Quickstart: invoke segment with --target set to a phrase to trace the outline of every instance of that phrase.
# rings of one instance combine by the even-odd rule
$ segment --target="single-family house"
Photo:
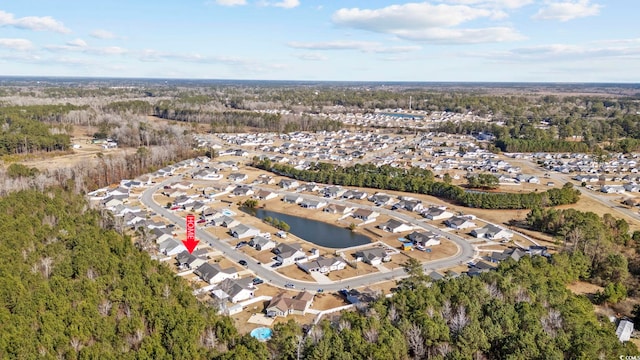
[[[307,291],[297,294],[296,296],[292,297],[283,292],[273,297],[267,306],[266,309],[267,316],[272,318],[280,316],[285,317],[290,314],[299,315],[305,315],[306,312],[310,307],[313,301],[314,295]]]
[[[281,243],[272,250],[273,253],[276,254],[276,260],[281,263],[286,265],[288,264],[292,264],[297,261],[304,259],[306,256],[300,244],[293,244]]]
[[[346,263],[342,259],[337,257],[331,258],[321,256],[316,259],[309,261],[305,263],[297,263],[298,267],[304,271],[308,273],[317,272],[325,274],[330,272],[344,269],[346,267]]]
[[[294,189],[301,185],[299,183],[297,180],[289,179],[282,179],[278,184],[278,186],[285,190],[290,189]]]
[[[268,200],[276,198],[279,195],[276,193],[271,191],[265,190],[259,190],[255,195],[254,197],[257,199],[262,200]]]
[[[281,199],[286,203],[297,204],[301,203],[304,199],[304,198],[298,195],[292,194],[287,194]]]
[[[266,238],[263,236],[254,236],[249,242],[249,246],[253,247],[258,251],[266,250],[275,248],[276,244],[273,240]]]
[[[384,261],[390,261],[390,257],[387,253],[384,248],[374,248],[370,249],[367,249],[355,252],[356,260],[358,261],[362,261],[373,266],[379,265]]]
[[[338,186],[328,186],[322,190],[324,197],[331,198],[337,198],[343,195],[346,191],[346,189],[344,189]]]
[[[210,208],[206,207],[208,208],[203,209],[199,218],[209,221],[214,219],[223,217],[224,215],[222,212],[216,209]]]
[[[391,219],[387,221],[378,225],[377,227],[385,231],[396,233],[408,231],[413,230],[414,227],[410,224],[395,219]]]
[[[232,173],[227,176],[227,178],[228,180],[234,182],[240,182],[245,181],[248,179],[248,175],[247,174],[237,173]]]
[[[472,222],[469,218],[460,216],[455,216],[448,219],[443,223],[449,227],[458,230],[474,227],[476,226],[476,224]]]
[[[471,235],[477,238],[484,238],[492,240],[505,239],[510,239],[514,234],[510,231],[492,224],[488,224],[482,228],[475,229],[471,231]]]
[[[364,221],[368,221],[376,219],[379,215],[379,213],[372,210],[360,208],[358,208],[353,212],[352,216],[357,219],[363,220]]]
[[[236,219],[229,216],[224,215],[218,219],[214,219],[216,226],[219,219],[220,225],[220,226],[228,228],[233,228],[239,225],[240,225],[240,221]]]
[[[256,236],[260,234],[260,230],[257,228],[250,225],[243,224],[239,224],[231,229],[230,232],[233,237],[240,239]]]
[[[424,217],[430,220],[442,220],[447,219],[453,216],[454,214],[446,210],[438,207],[430,207],[423,211],[422,214]]]
[[[359,200],[367,198],[368,194],[366,192],[355,190],[347,190],[342,194],[342,198],[347,199],[359,199]]]
[[[168,256],[176,255],[187,250],[183,243],[172,238],[165,241],[159,244],[158,249],[160,252]]]
[[[354,210],[352,209],[354,208],[343,205],[335,204],[328,204],[322,211],[334,214],[346,214]]]
[[[308,183],[303,185],[298,188],[298,191],[311,192],[317,192],[321,190],[322,189],[318,184],[314,183]]]
[[[518,248],[510,248],[500,252],[492,252],[489,257],[489,261],[493,263],[498,263],[502,261],[506,260],[510,258],[518,262],[522,257],[527,256],[526,252]]]
[[[405,209],[409,211],[416,212],[420,212],[423,208],[423,204],[418,200],[401,200],[392,206],[393,211],[394,210],[401,209]]]
[[[186,251],[184,251],[176,255],[176,262],[179,268],[184,269],[184,268],[191,269],[195,269],[202,265],[202,264],[206,263],[206,259],[195,255]]]
[[[420,231],[422,232],[414,231],[405,237],[414,243],[414,244],[419,245],[425,247],[439,245],[441,241],[438,235],[432,232],[427,230]]]
[[[377,193],[373,195],[368,199],[371,201],[377,206],[384,206],[389,205],[395,200],[390,195],[382,193]]]
[[[188,190],[192,188],[193,186],[194,185],[190,182],[186,182],[185,181],[181,182],[178,182],[171,185],[172,188],[177,189],[184,190]]]
[[[231,267],[223,269],[217,264],[212,264],[205,262],[198,267],[194,270],[194,274],[198,276],[204,281],[211,284],[219,283],[227,279],[238,279],[239,275],[235,268]]]
[[[320,200],[304,199],[300,204],[301,207],[311,209],[318,209],[322,208],[327,205],[327,202],[325,201]]]
[[[171,239],[173,239],[173,235],[171,231],[169,229],[163,228],[153,228],[155,229],[151,229],[151,233],[155,238],[155,240],[156,244],[160,244],[165,241]]]
[[[233,303],[235,303],[249,299],[253,297],[255,288],[254,287],[251,278],[239,279],[234,279],[228,278],[224,280],[213,289],[211,293],[213,297],[222,300],[227,300]]]
[[[254,194],[254,190],[249,186],[245,185],[239,185],[232,191],[233,195],[238,196],[247,196],[252,195]]]

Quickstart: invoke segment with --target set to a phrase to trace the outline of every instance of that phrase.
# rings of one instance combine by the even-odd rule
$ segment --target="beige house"
[[[280,316],[285,317],[290,314],[297,315],[304,315],[311,305],[313,301],[314,295],[307,291],[303,291],[294,297],[289,297],[289,295],[283,292],[273,297],[266,309],[267,317],[275,317]]]

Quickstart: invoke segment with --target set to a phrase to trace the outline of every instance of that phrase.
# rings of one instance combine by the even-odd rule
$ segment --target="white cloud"
[[[38,31],[50,31],[62,33],[70,33],[71,31],[65,27],[63,23],[49,16],[41,17],[32,16],[17,18],[13,14],[0,10],[0,27],[5,26],[11,26],[17,28]]]
[[[502,52],[475,54],[477,56],[510,61],[533,61],[537,62],[544,61],[574,61],[578,60],[583,61],[587,61],[596,58],[631,58],[640,59],[640,38],[636,39],[627,39],[604,41],[596,41],[583,44],[551,44],[517,48]]]
[[[29,50],[33,48],[33,44],[29,40],[25,39],[13,38],[0,38],[0,47],[8,48],[9,49],[21,51],[25,51]]]
[[[419,50],[420,46],[400,46],[386,47],[377,42],[357,41],[352,41],[338,40],[340,41],[318,42],[289,42],[287,46],[298,49],[321,50],[356,50],[364,52],[381,53],[401,53]]]
[[[101,29],[96,29],[90,33],[90,36],[100,39],[115,39],[117,36],[113,33],[109,31]]]
[[[305,53],[301,54],[297,54],[296,57],[302,60],[309,61],[324,61],[328,60],[328,57],[322,54],[316,53]]]
[[[534,3],[534,0],[444,0],[445,2],[454,4],[467,5],[475,5],[480,7],[502,9],[515,9],[523,7],[530,4]]]
[[[589,0],[577,0],[579,1],[556,2],[547,4],[547,5],[539,10],[533,17],[534,19],[567,21],[578,18],[598,15],[602,6],[598,4],[591,4]]]
[[[70,46],[82,47],[86,47],[89,45],[83,40],[78,38],[67,42],[66,44]]]
[[[332,21],[337,25],[380,33],[391,34],[403,39],[418,41],[445,43],[473,43],[511,41],[524,38],[515,29],[508,27],[493,27],[473,29],[456,28],[461,24],[481,18],[498,19],[506,17],[506,13],[500,10],[493,10],[463,5],[431,4],[427,2],[420,3],[409,3],[401,5],[393,5],[383,8],[370,10],[356,8],[348,9],[344,8],[335,12],[332,17]]]
[[[79,52],[87,54],[98,55],[121,55],[129,53],[129,50],[119,47],[115,46],[103,47],[91,47],[82,40],[77,38],[76,40],[70,41],[65,45],[50,45],[44,46],[44,50],[45,49],[52,52]]]
[[[299,0],[282,0],[282,1],[272,4],[272,6],[279,7],[283,8],[288,9],[294,8],[299,6],[300,4]]]
[[[215,0],[213,3],[217,5],[224,6],[230,6],[228,7],[237,6],[242,6],[247,4],[246,0]],[[206,4],[211,4],[212,2],[210,1]]]

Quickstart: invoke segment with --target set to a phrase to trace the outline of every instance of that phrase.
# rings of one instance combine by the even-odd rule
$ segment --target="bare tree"
[[[83,345],[81,341],[76,337],[72,337],[70,341],[70,346],[77,352],[79,352],[83,347]]]
[[[207,327],[204,331],[200,338],[200,345],[208,349],[213,349],[217,346],[218,342],[218,340],[214,329],[210,327]]]
[[[459,305],[454,316],[452,317],[450,323],[449,321],[449,326],[452,333],[457,334],[461,333],[464,328],[469,322],[469,318],[466,313],[466,309],[463,305]]]
[[[378,339],[379,333],[377,329],[373,327],[370,328],[365,330],[363,330],[363,335],[364,339],[370,343],[376,343]]]
[[[113,305],[111,301],[107,299],[104,299],[98,306],[98,312],[103,316],[108,316]]]
[[[421,328],[416,324],[412,323],[409,327],[405,333],[409,349],[409,353],[411,354],[414,359],[419,359],[423,358],[426,352],[425,343]]]

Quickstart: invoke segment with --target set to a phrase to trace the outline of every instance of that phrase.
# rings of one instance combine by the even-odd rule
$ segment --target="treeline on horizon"
[[[252,163],[254,167],[299,180],[334,185],[364,187],[383,190],[391,190],[430,195],[452,201],[463,206],[486,209],[531,209],[537,207],[556,206],[576,203],[579,199],[580,192],[569,183],[565,184],[561,189],[550,189],[544,192],[516,193],[504,193],[468,191],[456,185],[435,181],[431,171],[413,167],[406,169],[395,168],[388,165],[377,167],[372,164],[357,164],[347,167],[343,167],[327,163],[318,162],[309,170],[300,170],[289,165],[271,162],[268,158],[260,159],[256,157]]]

